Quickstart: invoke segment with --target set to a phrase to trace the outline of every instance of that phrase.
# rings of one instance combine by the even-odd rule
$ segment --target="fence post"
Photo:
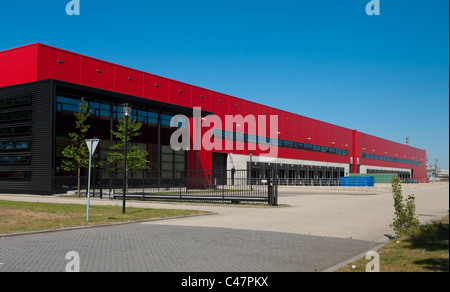
[[[145,198],[145,171],[142,171],[142,194],[144,200]]]
[[[272,205],[273,200],[272,198],[272,194],[273,188],[272,190],[273,178],[273,168],[270,168],[268,172],[268,182],[267,180],[268,188],[268,204],[271,205]]]
[[[103,185],[101,180],[99,183],[100,194],[99,195],[101,200],[103,197]]]
[[[225,198],[225,186],[228,185],[228,170],[224,170],[225,174],[225,178],[223,183],[222,186],[222,204],[224,204]]]
[[[278,175],[278,172],[273,170],[272,171],[270,185],[270,205],[275,206],[277,203],[277,187],[279,183],[277,175]]]
[[[272,206],[277,206],[278,202],[278,180],[275,180],[273,187],[273,202]]]

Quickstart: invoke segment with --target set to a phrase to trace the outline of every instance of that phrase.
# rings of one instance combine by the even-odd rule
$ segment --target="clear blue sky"
[[[190,0],[153,1],[81,0],[81,16],[66,16],[65,7],[69,0],[20,1],[2,1],[0,8],[0,50],[37,42],[43,43],[196,85],[282,109],[402,143],[410,136],[412,146],[420,148],[429,147],[429,163],[438,157],[440,168],[449,168],[449,0],[380,0],[381,16],[368,16],[364,11],[369,0],[288,0],[269,1],[263,0]]]

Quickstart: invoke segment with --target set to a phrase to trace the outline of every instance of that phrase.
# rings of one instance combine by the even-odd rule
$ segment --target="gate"
[[[238,203],[242,202],[255,203],[266,203],[272,205],[277,205],[278,189],[273,170],[268,173],[268,177],[261,179],[249,179],[247,176],[247,170],[233,170],[208,171],[156,172],[145,172],[141,173],[141,178],[135,177],[128,179],[126,198],[148,200],[164,200],[210,202],[225,202]],[[123,194],[123,178],[115,178],[111,191],[114,198],[122,198]]]
[[[271,205],[277,205],[278,199],[278,182],[275,178],[275,169],[267,170],[265,175],[256,178],[248,177],[248,170],[233,170],[195,171],[154,171],[132,172],[127,175],[126,199],[177,201],[181,202],[185,201],[235,203],[245,202],[250,203],[265,203]],[[110,176],[92,180],[91,196],[98,194],[108,198],[123,198],[123,172],[118,172],[104,172]],[[77,177],[54,177],[55,191],[59,193],[65,193],[77,189]],[[82,182],[82,193],[86,193],[87,186]]]

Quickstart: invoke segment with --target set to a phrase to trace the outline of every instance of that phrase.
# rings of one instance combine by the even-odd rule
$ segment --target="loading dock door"
[[[225,170],[227,170],[227,158],[228,154],[224,153],[212,153],[212,184],[217,185],[225,185],[227,181],[226,174]]]

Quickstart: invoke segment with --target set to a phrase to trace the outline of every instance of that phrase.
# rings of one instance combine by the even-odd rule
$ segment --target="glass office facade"
[[[57,175],[62,176],[72,175],[61,168],[62,162],[65,158],[62,153],[64,149],[71,141],[68,134],[75,131],[75,118],[74,113],[79,112],[79,105],[82,98],[88,103],[89,109],[92,113],[86,123],[91,126],[86,136],[88,138],[97,137],[101,140],[96,152],[96,161],[102,163],[100,176],[103,178],[120,175],[120,172],[114,173],[108,170],[114,168],[114,165],[110,165],[107,160],[107,155],[111,146],[118,142],[116,138],[112,134],[112,130],[117,132],[117,126],[119,119],[123,117],[122,102],[106,97],[99,98],[90,96],[78,95],[62,92],[58,92],[56,99],[56,119],[55,140],[56,158],[55,162]],[[170,136],[177,129],[170,127],[170,121],[176,113],[161,110],[157,108],[148,107],[144,104],[132,104],[132,113],[130,119],[135,119],[143,125],[139,133],[142,133],[131,142],[149,153],[146,158],[149,162],[147,172],[165,171],[164,176],[173,175],[174,171],[181,171],[186,170],[186,152],[182,150],[180,151],[174,151],[170,146]],[[137,177],[142,176],[142,172],[130,173],[131,177],[135,176]]]
[[[31,163],[31,144],[29,136],[31,132],[31,117],[32,113],[31,106],[32,101],[31,96],[22,96],[18,97],[0,99],[0,167],[4,168],[0,172],[0,180],[29,180],[32,172],[28,169]]]

